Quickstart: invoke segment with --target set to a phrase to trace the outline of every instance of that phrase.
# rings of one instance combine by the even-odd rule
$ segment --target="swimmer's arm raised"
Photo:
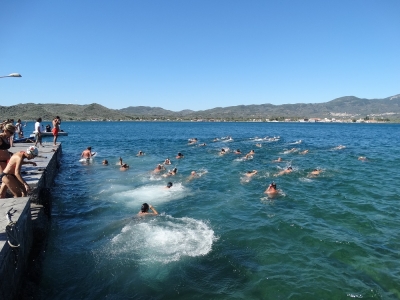
[[[155,215],[158,215],[158,213],[152,205],[149,205],[149,207],[153,212]]]

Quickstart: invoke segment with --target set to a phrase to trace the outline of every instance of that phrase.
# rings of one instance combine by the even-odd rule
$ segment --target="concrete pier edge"
[[[20,298],[25,289],[24,285],[29,276],[28,269],[31,263],[30,258],[40,255],[37,250],[45,245],[50,225],[51,203],[50,189],[58,172],[62,153],[62,148],[60,142],[55,146],[50,143],[44,143],[44,147],[38,147],[39,151],[39,156],[31,161],[38,163],[36,167],[29,165],[23,165],[22,171],[24,179],[31,187],[34,191],[30,197],[10,198],[0,199],[0,299],[15,299]],[[33,143],[19,143],[14,145],[10,150],[12,152],[25,151]],[[8,236],[6,230],[7,225],[11,228],[12,236],[15,236],[19,246],[13,248],[8,242]],[[11,209],[12,214],[11,219],[14,223],[10,223],[6,216],[7,212]]]

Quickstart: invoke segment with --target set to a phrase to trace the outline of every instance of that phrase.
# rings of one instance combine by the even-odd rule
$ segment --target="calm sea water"
[[[400,209],[400,158],[400,125],[389,124],[221,123],[63,122],[62,129],[69,132],[69,137],[60,137],[63,149],[62,163],[52,191],[54,197],[52,226],[40,283],[40,297],[44,299],[331,299],[361,298],[366,299],[400,299],[400,235],[399,231]],[[175,177],[165,178],[153,175],[151,171],[168,156],[173,162],[169,168],[178,167],[178,173]],[[137,218],[137,214],[143,202],[151,203],[161,214],[156,217]],[[253,159],[245,160],[231,152],[223,156],[219,155],[220,148],[241,149],[245,154],[253,148],[256,152]],[[89,145],[98,153],[91,164],[80,164],[79,155]],[[271,200],[263,192],[274,179],[281,193]],[[116,164],[120,156],[131,167],[127,172],[121,172]],[[244,180],[244,172],[257,169],[259,173],[250,180]],[[322,175],[312,178],[306,175],[315,168],[322,168]],[[291,174],[273,176],[290,165],[295,169]],[[207,146],[188,145],[188,139],[195,137]],[[203,175],[193,180],[187,180],[192,169]],[[234,141],[212,141],[230,135]],[[170,190],[163,188],[169,180],[174,184]],[[181,151],[186,158],[179,160],[174,158]],[[139,149],[147,154],[142,157],[135,157]],[[285,162],[272,163],[279,155]],[[280,137],[278,141],[267,141],[267,137]],[[310,151],[305,156],[298,153],[306,148]],[[109,160],[110,166],[101,165],[103,159]],[[358,156],[367,156],[367,161],[359,161]],[[292,147],[299,151],[287,153]]]

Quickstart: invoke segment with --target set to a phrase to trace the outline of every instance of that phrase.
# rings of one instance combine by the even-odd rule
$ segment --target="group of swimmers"
[[[176,167],[171,170],[167,171],[165,165],[171,165],[171,160],[167,157],[163,163],[158,164],[152,172],[153,174],[160,175],[163,177],[175,176],[179,170]],[[157,215],[158,213],[153,206],[144,202],[138,215]],[[277,185],[273,180],[269,185],[264,192],[268,197],[273,198],[279,194]],[[293,171],[293,167],[289,165],[284,169],[273,175],[274,177],[292,173]],[[307,177],[315,177],[321,174],[324,170],[317,168],[310,171]],[[308,149],[299,152],[297,148],[293,148],[284,152],[286,154],[297,152],[303,155],[310,153]],[[84,151],[82,153],[82,158],[91,158],[95,153],[91,153],[91,147],[89,147]],[[249,179],[258,173],[257,169],[245,172],[245,177]],[[119,160],[120,170],[123,171],[127,170],[130,166],[123,162],[121,157]],[[243,159],[252,159],[256,153],[253,149],[243,156]],[[201,176],[201,174],[195,173],[197,172],[192,170],[188,180],[190,180]],[[222,155],[229,153],[229,148],[222,148],[218,154]],[[197,138],[189,139],[188,145],[192,145],[198,143]],[[242,153],[240,149],[237,149],[231,152],[240,156]],[[278,163],[285,162],[279,157],[271,162]],[[180,151],[175,158],[180,159],[184,158],[184,156]],[[170,189],[173,185],[172,181],[167,183],[166,189]],[[139,151],[136,156],[140,156],[145,155],[144,151]],[[367,157],[359,157],[359,160],[365,161]],[[103,165],[108,165],[108,160],[103,160]],[[344,149],[346,146],[340,146],[334,149]],[[204,143],[197,146],[204,146],[207,144]]]

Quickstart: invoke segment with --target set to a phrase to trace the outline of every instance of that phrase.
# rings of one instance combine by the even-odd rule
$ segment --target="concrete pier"
[[[39,156],[30,161],[36,162],[37,166],[27,165],[22,166],[22,176],[34,192],[29,197],[11,198],[0,199],[0,299],[15,299],[20,293],[28,266],[28,259],[31,252],[33,243],[42,241],[47,235],[51,206],[51,202],[49,190],[58,171],[60,161],[62,152],[61,144],[52,147],[52,143],[48,143],[43,147],[38,146],[39,152]],[[14,147],[10,148],[10,152],[25,151],[33,143],[16,143]],[[7,216],[9,210],[11,214],[11,223]]]

